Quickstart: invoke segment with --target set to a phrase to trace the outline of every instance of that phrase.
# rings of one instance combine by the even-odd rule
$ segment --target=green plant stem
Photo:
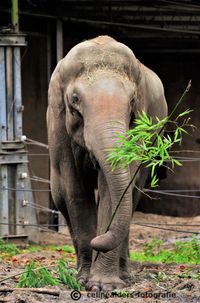
[[[120,198],[120,199],[114,211],[106,228],[105,233],[108,232],[109,229],[119,208],[120,205],[127,191],[133,182],[137,175],[140,169],[142,168],[143,164],[144,163],[140,163],[140,164],[136,170],[136,171],[128,184]],[[179,106],[182,102],[185,96],[189,91],[191,87],[191,80],[190,80],[185,90],[176,104],[165,123],[158,133],[159,134],[161,134],[164,129],[166,125],[173,115]],[[100,253],[99,250],[94,260],[96,262]],[[156,138],[155,138],[152,144],[153,146],[156,142]]]
[[[168,117],[168,120],[171,119],[171,118],[175,112],[176,110],[182,102],[185,96],[189,91],[191,87],[191,80],[189,80],[189,82],[186,88],[181,97],[177,103]]]

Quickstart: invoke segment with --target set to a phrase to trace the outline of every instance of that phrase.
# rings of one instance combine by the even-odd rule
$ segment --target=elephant
[[[123,288],[130,282],[129,267],[129,231],[132,218],[139,196],[137,188],[142,188],[147,174],[143,171],[139,172],[133,185],[128,187],[130,181],[140,163],[134,163],[122,169],[118,165],[114,171],[107,159],[109,149],[114,147],[117,143],[117,133],[123,135],[129,129],[134,126],[134,120],[140,112],[144,111],[153,119],[166,117],[167,113],[167,107],[163,85],[159,77],[155,73],[140,62],[129,47],[109,36],[100,36],[80,43],[73,47],[63,59],[59,61],[50,79],[48,94],[47,122],[51,172],[50,175],[52,196],[56,206],[64,216],[67,222],[77,257],[77,278],[88,290],[107,291],[117,288]],[[122,194],[128,186],[115,216],[108,230],[106,228]],[[94,194],[97,188],[97,195]]]

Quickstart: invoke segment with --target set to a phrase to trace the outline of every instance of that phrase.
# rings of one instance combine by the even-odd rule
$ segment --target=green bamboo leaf
[[[178,117],[181,117],[187,115],[192,112],[193,112],[193,110],[187,109],[187,110],[179,114]]]
[[[179,142],[180,138],[180,135],[178,127],[175,131],[174,136],[174,142],[177,142],[177,139]]]
[[[159,180],[155,174],[151,181],[151,185],[152,189],[153,187],[157,187],[158,186],[158,182]]]
[[[155,175],[155,171],[156,165],[154,163],[152,166],[151,173],[151,175],[152,181]]]
[[[178,166],[182,166],[182,164],[179,160],[175,159],[173,159],[173,163],[177,165]]]
[[[182,133],[182,132],[186,134],[188,134],[188,132],[184,129],[182,127],[178,127],[180,133]]]

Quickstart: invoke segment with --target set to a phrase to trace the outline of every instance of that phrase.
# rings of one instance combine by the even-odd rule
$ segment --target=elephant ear
[[[145,79],[144,74],[143,67],[139,60],[137,60],[138,65],[137,66],[138,69],[137,78],[135,78],[134,86],[135,84],[136,86],[136,94],[135,101],[133,105],[133,111],[135,116],[139,115],[137,114],[143,111],[146,111],[146,100],[145,83]]]
[[[136,83],[137,87],[137,97],[136,99],[134,112],[137,116],[137,113],[144,111],[154,119],[157,117],[160,118],[164,118],[167,114],[167,105],[165,97],[163,85],[160,79],[157,74],[150,69],[146,67],[146,66],[139,62],[139,69],[140,71],[138,79]]]
[[[65,106],[63,93],[62,86],[62,81],[60,75],[60,69],[62,61],[61,59],[57,65],[51,77],[49,86],[48,95],[48,104],[50,108],[51,108],[55,118],[60,118],[65,112]]]

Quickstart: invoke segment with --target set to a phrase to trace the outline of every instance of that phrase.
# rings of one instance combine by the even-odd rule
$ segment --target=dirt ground
[[[200,272],[200,265],[163,264],[159,263],[148,263],[132,262],[131,267],[132,285],[123,292],[117,296],[109,293],[107,298],[105,293],[88,293],[84,292],[72,294],[65,286],[59,286],[36,290],[15,289],[16,282],[18,281],[18,276],[12,276],[18,273],[22,272],[28,260],[37,260],[43,265],[50,264],[54,264],[55,260],[60,258],[62,252],[58,251],[54,252],[48,251],[37,252],[18,255],[9,260],[0,263],[0,302],[19,303],[35,303],[39,302],[48,303],[54,302],[63,303],[72,303],[73,301],[86,302],[113,303],[134,302],[163,303],[170,302],[177,303],[182,302],[184,303],[189,302],[200,303],[200,281],[196,279],[177,277],[185,268],[193,270],[195,272]],[[144,214],[136,212],[133,222],[146,225],[161,224],[156,226],[167,229],[158,229],[134,224],[131,225],[130,240],[130,250],[140,250],[145,242],[153,237],[157,237],[164,240],[166,247],[170,247],[177,239],[186,240],[191,236],[189,233],[169,231],[168,229],[177,229],[187,231],[200,231],[198,226],[183,226],[185,224],[190,225],[200,225],[200,216],[192,218],[181,218]],[[60,234],[53,232],[41,231],[39,238],[40,244],[55,244],[59,245],[71,243],[67,230],[63,229]],[[166,274],[160,279],[158,279],[159,272]],[[181,226],[173,226],[173,224],[180,224]],[[50,292],[49,294],[44,292]]]

